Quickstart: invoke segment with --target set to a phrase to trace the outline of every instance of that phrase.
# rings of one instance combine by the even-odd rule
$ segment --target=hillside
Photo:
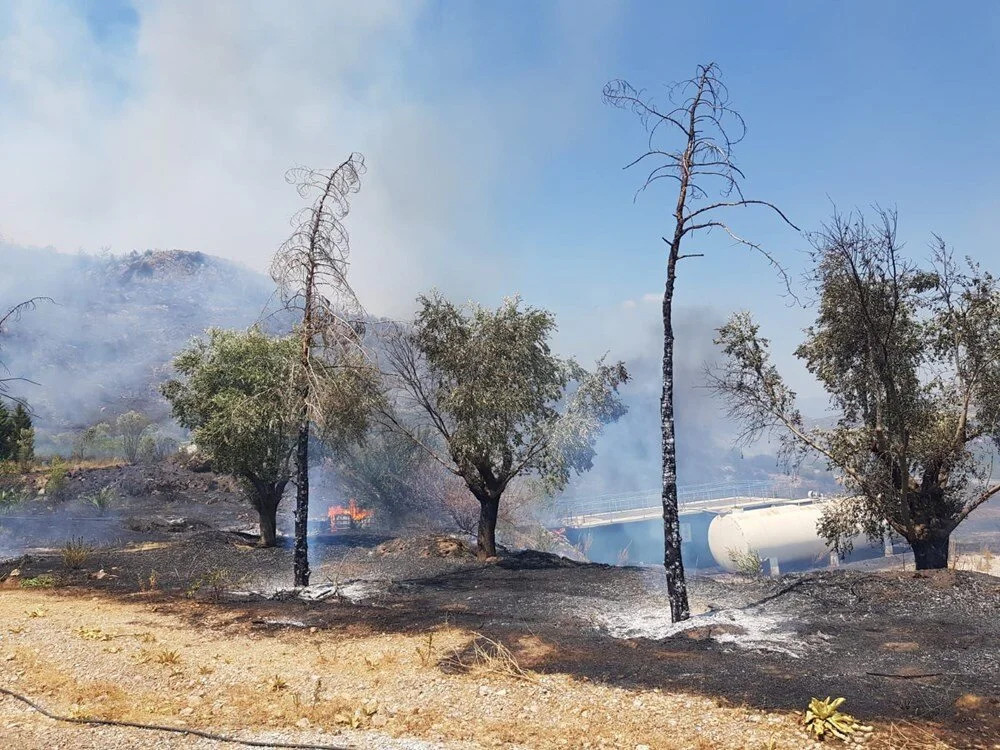
[[[173,250],[136,252],[121,256],[68,255],[49,249],[29,249],[0,244],[0,302],[6,307],[34,295],[53,299],[11,326],[3,344],[3,361],[12,373],[36,382],[22,386],[19,394],[31,401],[42,436],[76,429],[133,408],[157,417],[166,417],[167,410],[155,387],[167,374],[172,356],[190,339],[212,326],[245,327],[257,320],[273,289],[269,278],[237,265],[203,253]]]

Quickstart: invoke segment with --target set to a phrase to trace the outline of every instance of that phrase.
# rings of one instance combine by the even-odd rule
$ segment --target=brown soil
[[[974,572],[826,571],[766,579],[693,579],[690,586],[696,617],[682,630],[668,624],[661,571],[583,564],[539,552],[509,552],[491,563],[474,559],[464,538],[430,535],[393,538],[374,534],[326,535],[312,539],[315,586],[303,593],[290,591],[291,549],[257,549],[252,536],[219,529],[242,512],[221,493],[213,506],[197,504],[197,488],[177,490],[177,482],[210,482],[207,478],[165,477],[164,488],[174,487],[169,509],[186,508],[209,526],[127,531],[124,522],[163,515],[158,495],[147,494],[118,517],[118,527],[68,568],[58,529],[51,544],[0,565],[0,685],[26,694],[62,713],[148,721],[297,741],[333,743],[338,737],[360,748],[721,748],[797,750],[810,745],[802,734],[801,713],[811,696],[844,695],[848,711],[875,728],[866,746],[878,748],[1000,748],[1000,579]],[[211,743],[120,730],[121,734],[52,724],[9,699],[0,700],[0,747],[212,747]]]

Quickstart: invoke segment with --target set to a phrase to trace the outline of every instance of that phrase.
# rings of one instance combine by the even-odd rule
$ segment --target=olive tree
[[[796,228],[774,204],[743,195],[744,174],[735,162],[734,149],[745,135],[745,122],[731,104],[717,64],[699,65],[693,78],[669,85],[664,104],[623,80],[610,81],[603,90],[606,103],[636,113],[648,134],[645,150],[625,167],[640,167],[647,173],[639,189],[640,193],[664,180],[676,182],[676,192],[667,193],[672,225],[662,239],[666,246],[666,276],[661,311],[663,334],[661,413],[661,475],[664,534],[664,565],[673,622],[689,618],[689,607],[681,550],[682,544],[678,508],[673,369],[674,332],[671,314],[679,264],[684,259],[704,257],[704,250],[692,252],[690,247],[698,237],[714,231],[721,232],[736,244],[759,254],[784,274],[783,270],[761,245],[735,232],[728,220],[738,208],[765,208],[791,227]]]
[[[297,436],[297,424],[293,393],[289,386],[297,352],[297,340],[291,337],[271,338],[255,328],[245,332],[212,329],[205,339],[195,341],[175,358],[174,367],[182,377],[163,383],[162,392],[171,403],[174,416],[181,425],[191,430],[195,443],[211,455],[214,470],[234,476],[259,517],[261,546],[273,546],[276,542],[276,512],[293,469],[293,457]]]
[[[993,450],[1000,440],[1000,284],[971,261],[961,266],[938,237],[932,263],[923,268],[903,256],[896,235],[896,215],[882,210],[873,225],[859,215],[837,216],[813,238],[814,283],[818,304],[817,317],[795,354],[827,390],[838,420],[833,427],[809,426],[795,405],[795,396],[770,360],[768,343],[748,313],[738,313],[719,331],[717,342],[724,349],[725,362],[711,377],[715,390],[727,400],[732,415],[743,422],[747,439],[776,430],[788,458],[795,460],[811,453],[825,459],[851,492],[851,496],[830,506],[820,522],[820,533],[843,552],[860,530],[873,539],[890,530],[910,543],[918,569],[946,567],[950,534],[968,515],[1000,490],[1000,484],[991,474]]]
[[[590,469],[595,452],[595,441],[603,425],[615,421],[627,411],[616,391],[629,378],[623,363],[600,363],[589,373],[572,360],[559,358],[550,351],[549,340],[556,327],[553,315],[547,311],[521,305],[519,298],[506,299],[495,311],[472,303],[462,308],[434,293],[418,298],[419,310],[412,328],[394,327],[385,344],[390,392],[382,413],[386,423],[409,437],[442,466],[461,479],[479,503],[478,552],[481,557],[495,557],[498,509],[504,492],[516,477],[536,474],[552,492],[564,487],[572,474]]]

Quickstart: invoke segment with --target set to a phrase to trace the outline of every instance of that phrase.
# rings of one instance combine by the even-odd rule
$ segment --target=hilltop
[[[77,429],[133,408],[157,418],[166,417],[167,409],[156,389],[169,370],[170,359],[189,340],[211,326],[246,327],[258,320],[274,288],[268,277],[231,262],[204,253],[175,250],[149,250],[121,255],[61,254],[52,249],[24,248],[0,244],[0,265],[6,270],[0,280],[0,300],[5,306],[35,295],[52,299],[11,326],[3,343],[3,360],[13,373],[35,382],[20,389],[37,413],[36,422],[43,436]]]

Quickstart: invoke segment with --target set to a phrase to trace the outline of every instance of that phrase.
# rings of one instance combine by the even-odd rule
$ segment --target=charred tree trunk
[[[496,557],[496,531],[499,503],[500,498],[489,493],[474,493],[480,504],[480,515],[477,536],[477,556],[481,559]]]
[[[688,619],[690,614],[682,556],[682,539],[680,529],[677,484],[676,446],[674,412],[674,382],[673,363],[674,335],[672,325],[672,304],[681,234],[679,225],[668,261],[668,271],[662,306],[664,341],[662,372],[661,419],[662,481],[662,507],[664,530],[664,565],[671,611],[671,622],[677,622]]]
[[[303,405],[296,446],[296,502],[294,514],[294,546],[293,565],[295,586],[308,586],[310,577],[307,531],[309,504],[309,453],[308,449],[309,435],[309,424],[305,406]]]
[[[914,554],[915,566],[917,570],[947,569],[949,558],[949,546],[950,534],[937,534],[914,540],[908,540]]]

